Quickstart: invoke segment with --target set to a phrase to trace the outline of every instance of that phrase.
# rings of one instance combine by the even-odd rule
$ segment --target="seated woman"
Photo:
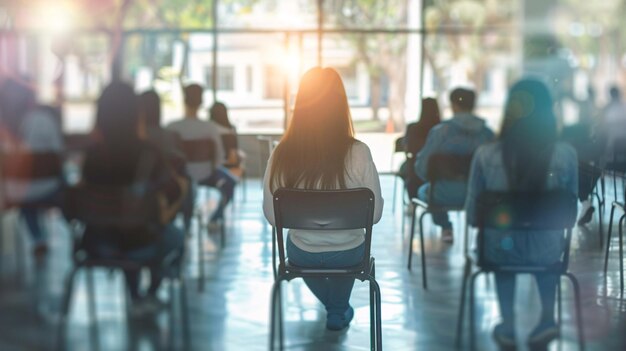
[[[83,181],[87,184],[104,186],[127,187],[140,185],[147,192],[162,192],[171,204],[180,204],[186,192],[186,185],[169,166],[158,149],[139,138],[138,129],[138,100],[131,87],[124,83],[116,82],[105,88],[97,103],[97,112],[94,133],[97,142],[86,153],[83,168]],[[144,296],[140,291],[140,281],[139,272],[126,270],[125,275],[132,302],[131,313],[136,316],[155,311],[162,305],[156,295],[164,274],[163,259],[175,252],[182,256],[184,244],[182,232],[168,222],[163,228],[156,226],[130,232],[108,228],[87,226],[83,240],[84,248],[92,255],[101,258],[124,258],[150,267],[151,285]]]
[[[381,219],[383,203],[378,175],[369,148],[363,143],[355,139],[345,90],[339,74],[331,68],[313,68],[304,75],[300,83],[292,119],[288,129],[269,159],[264,179],[264,213],[269,222],[274,225],[273,192],[279,188],[327,189],[345,189],[363,187],[371,189],[375,195],[374,223]],[[308,231],[290,230],[286,244],[288,258],[293,265],[312,268],[336,268],[353,266],[361,262],[364,252],[364,230],[335,231],[332,236],[320,235],[318,231]],[[340,330],[348,326],[354,315],[349,299],[354,282],[354,278],[304,278],[305,282],[317,298],[325,305],[327,313],[326,327],[331,330]]]
[[[424,145],[429,132],[436,125],[441,122],[439,106],[436,99],[432,98],[423,98],[422,103],[420,117],[419,121],[412,123],[407,126],[405,137],[405,150],[407,154],[407,159],[401,167],[401,171],[405,184],[405,188],[410,199],[417,197],[418,190],[426,181],[417,176],[414,169],[416,155],[420,152]]]
[[[569,145],[557,141],[556,119],[553,110],[553,101],[546,86],[539,81],[527,79],[518,82],[511,88],[506,106],[499,140],[495,143],[485,145],[476,150],[471,171],[466,205],[468,222],[473,225],[477,224],[476,202],[482,191],[537,191],[555,189],[564,189],[576,195],[578,189],[577,158],[576,151]],[[485,233],[485,254],[490,261],[503,264],[550,264],[559,261],[563,250],[562,231],[537,231],[521,233],[502,230]],[[529,337],[529,345],[544,345],[559,335],[559,330],[555,323],[554,316],[555,293],[559,277],[554,274],[534,274],[542,306],[541,319]],[[511,273],[496,273],[495,277],[502,322],[494,328],[494,339],[502,346],[515,346],[514,327],[514,307],[515,275]]]
[[[209,119],[216,124],[223,141],[224,147],[225,159],[222,165],[233,175],[240,178],[242,177],[244,171],[243,162],[245,155],[238,147],[237,140],[237,132],[234,126],[230,122],[226,106],[220,102],[215,102],[209,110]],[[225,142],[225,136],[232,136],[234,143]]]

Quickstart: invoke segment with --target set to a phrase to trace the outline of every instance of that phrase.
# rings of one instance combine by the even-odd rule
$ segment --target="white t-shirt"
[[[217,125],[211,121],[206,121],[195,118],[187,117],[181,120],[173,122],[165,128],[169,130],[178,133],[183,141],[206,139],[212,139],[215,145],[215,160],[223,160],[225,156],[220,134]],[[187,171],[193,180],[197,182],[204,180],[210,176],[215,166],[208,162],[189,162],[187,165]]]
[[[347,189],[363,187],[368,188],[375,194],[374,224],[378,222],[382,216],[383,202],[378,174],[369,149],[366,144],[356,140],[346,158],[346,185]],[[333,235],[320,235],[320,231],[289,230],[289,236],[294,244],[302,250],[315,253],[324,252],[349,250],[357,247],[364,242],[364,230],[349,230],[333,231]],[[263,208],[266,219],[273,225],[275,224],[273,198],[270,188],[269,175],[274,154],[269,159],[264,178]]]

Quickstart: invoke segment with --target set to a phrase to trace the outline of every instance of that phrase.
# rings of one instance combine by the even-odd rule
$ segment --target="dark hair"
[[[24,82],[9,78],[0,86],[0,119],[13,137],[18,137],[20,126],[24,117],[25,117],[29,110],[35,107],[36,100],[34,91]]]
[[[209,111],[210,116],[210,120],[224,127],[229,128],[233,128],[233,127],[229,120],[228,113],[226,106],[220,102],[215,102],[212,106]]]
[[[341,78],[335,69],[315,67],[306,72],[300,82],[292,118],[286,132],[275,149],[273,155],[273,161],[270,172],[270,187],[273,191],[280,187],[292,188],[301,187],[308,189],[332,189],[346,187],[346,171],[345,158],[355,141],[353,127],[346,92]]]
[[[470,111],[474,109],[475,103],[475,99],[476,95],[474,91],[464,88],[457,88],[451,91],[449,98],[452,104],[456,105],[465,111]]]
[[[441,122],[440,111],[437,100],[433,98],[422,98],[422,103],[420,117],[419,121],[425,125],[429,129]]]
[[[143,93],[139,96],[139,106],[141,114],[145,122],[146,126],[159,127],[161,122],[161,103],[159,95],[153,90],[150,90]]]
[[[184,100],[185,105],[194,108],[198,108],[202,104],[203,100],[203,89],[200,85],[196,84],[192,84],[185,86],[183,90]]]
[[[620,88],[616,85],[614,85],[610,87],[609,92],[611,99],[612,100],[620,100],[621,98],[621,92]]]
[[[532,189],[543,189],[546,184],[546,179],[554,145],[557,139],[556,120],[553,109],[553,101],[547,86],[539,80],[529,79],[522,79],[513,85],[510,89],[508,98],[505,106],[503,122],[500,137],[503,147],[503,161],[511,188],[523,190]]]
[[[123,148],[139,140],[137,131],[138,123],[138,100],[131,86],[122,82],[114,82],[106,86],[97,102],[97,107],[95,127],[106,144],[116,148]]]

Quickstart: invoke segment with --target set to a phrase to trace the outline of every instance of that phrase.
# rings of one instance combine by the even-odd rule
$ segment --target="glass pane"
[[[284,120],[284,94],[291,60],[287,50],[286,34],[220,34],[218,50],[218,83],[217,98],[229,108],[229,117],[240,133],[259,133],[282,132]],[[208,79],[212,76],[212,57],[210,52],[205,52],[199,49],[192,49],[189,66],[195,70],[203,68],[207,72],[211,72],[207,76],[207,86],[212,85]],[[205,100],[208,107],[212,102],[212,97],[208,95]]]
[[[300,29],[304,28],[313,29],[317,27],[317,0],[312,0],[235,0],[231,1],[219,1],[218,18],[219,27],[226,28],[247,28],[252,29],[265,28],[288,29]]]
[[[521,74],[522,55],[520,42],[521,38],[514,36],[503,36],[494,34],[480,35],[442,35],[428,35],[425,43],[424,96],[430,96],[438,98],[442,112],[443,118],[449,118],[451,114],[448,96],[449,92],[456,87],[469,87],[477,91],[477,102],[476,113],[486,119],[490,127],[495,130],[499,129],[503,106],[509,85]]]
[[[213,27],[212,16],[213,0],[150,0],[148,1],[134,0],[124,17],[124,25],[125,29],[140,28],[189,29],[206,29]]]
[[[417,112],[417,102],[419,94],[420,37],[416,34],[363,34],[348,33],[344,34],[328,34],[324,36],[323,49],[323,65],[335,68],[342,76],[351,107],[351,111],[356,130],[362,132],[404,132],[405,119],[410,121]]]
[[[371,0],[326,0],[324,3],[324,24],[325,28],[341,29],[358,28],[401,29],[411,28],[416,29],[420,27],[420,20],[421,0],[387,0],[383,1]]]
[[[505,30],[510,29],[523,13],[522,4],[521,0],[509,0],[505,1],[493,0],[425,0],[425,12],[424,16],[426,29],[430,30],[459,28],[469,30],[483,30],[487,28],[496,28],[499,30]]]
[[[100,94],[103,87],[109,82],[111,74],[112,57],[110,47],[110,38],[103,34],[91,33],[73,37],[72,49],[65,58],[64,65],[65,65],[63,81],[64,97],[65,101],[64,110],[64,130],[72,133],[79,132],[87,132],[91,130],[95,117],[95,103]]]

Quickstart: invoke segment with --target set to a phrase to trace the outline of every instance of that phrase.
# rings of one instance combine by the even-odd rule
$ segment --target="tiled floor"
[[[268,345],[269,294],[272,282],[270,229],[265,223],[261,210],[261,193],[258,181],[250,180],[247,199],[243,202],[240,191],[228,223],[228,241],[224,250],[220,251],[215,241],[205,241],[205,273],[207,277],[204,292],[199,292],[199,265],[195,237],[190,241],[189,262],[186,272],[193,350],[266,350]],[[377,263],[377,276],[382,292],[383,343],[386,350],[453,350],[463,268],[462,242],[458,239],[452,247],[442,244],[431,225],[427,226],[426,250],[429,273],[429,291],[422,290],[419,253],[415,255],[413,273],[406,270],[407,234],[402,232],[402,211],[400,206],[392,213],[392,178],[387,176],[383,178],[383,190],[387,203],[382,221],[374,227],[373,253]],[[69,233],[57,214],[51,213],[48,222],[52,235],[52,251],[48,261],[40,268],[33,267],[29,255],[15,255],[15,213],[7,213],[5,217],[4,244],[2,255],[2,284],[0,288],[0,350],[54,350],[62,284],[69,267]],[[87,310],[85,274],[79,275],[75,291],[67,336],[69,350],[183,350],[180,316],[162,312],[156,319],[128,322],[124,309],[123,281],[118,273],[96,271],[97,329],[90,325]],[[626,304],[620,297],[616,239],[613,245],[609,276],[605,286],[601,271],[603,254],[599,249],[595,225],[575,230],[572,250],[571,269],[581,282],[585,333],[589,350],[626,350]],[[356,282],[351,301],[356,313],[355,320],[346,332],[329,332],[324,329],[324,310],[300,280],[284,285],[287,350],[367,350],[369,346],[368,284]],[[478,282],[478,350],[496,350],[489,331],[499,319],[492,279],[480,278]],[[538,302],[531,279],[521,276],[517,297],[519,350],[526,349],[525,338],[538,317]],[[564,314],[563,339],[550,345],[550,350],[576,350],[576,337],[571,289],[564,281]],[[16,257],[27,264],[23,274],[16,274]],[[453,213],[452,218],[458,228],[461,218]],[[167,298],[169,289],[163,289],[163,299]],[[466,338],[461,349],[469,349]]]

